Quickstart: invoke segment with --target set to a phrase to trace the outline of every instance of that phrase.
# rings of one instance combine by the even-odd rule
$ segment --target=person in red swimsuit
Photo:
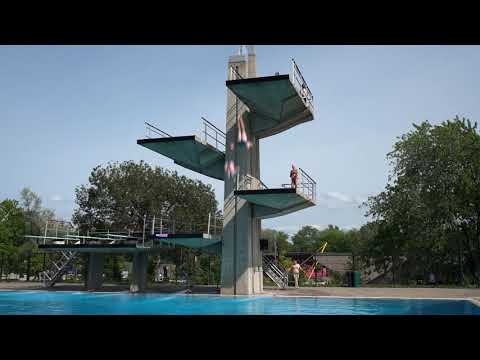
[[[292,164],[292,169],[290,173],[291,183],[292,188],[297,188],[298,175],[298,171],[294,164]]]

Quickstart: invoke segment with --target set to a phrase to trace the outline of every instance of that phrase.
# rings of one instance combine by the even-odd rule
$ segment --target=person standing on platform
[[[292,169],[290,173],[291,183],[292,188],[297,188],[298,175],[298,171],[294,164],[292,164]]]

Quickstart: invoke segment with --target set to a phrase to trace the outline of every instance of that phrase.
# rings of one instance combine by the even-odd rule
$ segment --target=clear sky
[[[223,204],[223,183],[182,168],[169,159],[136,145],[136,141],[145,134],[143,122],[150,121],[172,135],[189,135],[200,132],[202,115],[221,127],[225,127],[227,61],[238,49],[237,45],[226,46],[0,46],[0,198],[18,198],[21,187],[28,186],[42,197],[45,206],[55,209],[60,217],[69,218],[74,208],[74,187],[88,182],[88,176],[94,166],[112,161],[139,160],[176,170],[180,173],[213,184],[219,202]],[[260,76],[290,72],[290,58],[295,58],[315,98],[315,120],[261,141],[261,179],[270,187],[289,182],[289,172],[292,161],[307,171],[317,182],[318,205],[293,214],[262,222],[264,227],[273,227],[291,232],[306,224],[320,226],[335,224],[346,228],[365,224],[364,209],[358,209],[359,202],[384,189],[389,168],[385,157],[398,136],[412,128],[412,123],[427,120],[437,124],[458,114],[478,121],[480,117],[480,46],[257,46],[257,70]]]

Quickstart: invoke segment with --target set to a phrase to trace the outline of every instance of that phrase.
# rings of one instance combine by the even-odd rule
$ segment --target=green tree
[[[209,214],[218,214],[217,203],[213,189],[210,184],[205,184],[198,180],[192,180],[184,176],[180,176],[175,172],[165,170],[159,167],[152,168],[143,161],[136,163],[132,161],[128,161],[121,163],[109,163],[108,165],[95,167],[91,173],[88,185],[82,185],[76,188],[76,202],[78,206],[74,213],[73,222],[82,228],[108,228],[122,230],[141,229],[143,225],[144,215],[150,215],[168,213],[172,219],[177,219],[177,230],[188,229],[193,224],[204,224],[206,229]]]
[[[19,248],[23,241],[25,219],[24,218],[24,213],[16,200],[6,199],[0,203],[0,281],[2,278],[4,273],[18,272],[19,268]]]
[[[292,251],[303,252],[312,252],[317,250],[320,239],[320,232],[317,228],[310,226],[303,226],[292,238]]]
[[[392,165],[392,169],[386,189],[379,194],[370,198],[367,203],[368,210],[366,215],[371,216],[378,225],[378,231],[372,240],[379,251],[378,256],[392,265],[392,270],[396,271],[405,258],[410,274],[434,272],[448,278],[453,266],[461,274],[464,263],[470,278],[480,285],[480,195],[478,190],[480,183],[480,136],[477,130],[477,124],[472,124],[469,120],[456,118],[434,126],[427,121],[413,127],[415,129],[400,137],[387,157]]]
[[[20,204],[22,207],[25,218],[25,233],[29,235],[42,235],[45,225],[48,221],[55,220],[55,212],[52,210],[47,208],[43,208],[41,198],[29,188],[23,188],[20,193]],[[37,274],[43,270],[43,258],[44,254],[39,252],[37,245],[32,241],[28,239],[23,239],[21,244],[18,249],[19,261],[21,265],[20,268],[20,273],[27,273],[27,280],[30,280],[30,274]]]

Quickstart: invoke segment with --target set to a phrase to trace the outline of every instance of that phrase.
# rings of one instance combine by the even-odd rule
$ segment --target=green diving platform
[[[88,243],[75,242],[62,240],[62,238],[55,239],[49,238],[49,244],[38,244],[39,249],[47,252],[66,251],[85,253],[127,253],[150,252],[157,252],[165,245],[174,247],[179,246],[195,249],[214,254],[220,253],[222,243],[220,238],[208,234],[200,233],[175,233],[173,234],[155,234],[150,236],[143,242],[141,238],[137,238],[130,240],[108,241],[91,243],[92,240]]]
[[[163,155],[173,160],[177,164],[191,170],[219,180],[224,180],[224,174],[225,152],[218,149],[207,142],[194,135],[189,136],[168,137],[156,138],[149,138],[137,140],[137,144]]]
[[[248,119],[252,119],[251,127],[256,137],[261,138],[271,136],[282,132],[302,123],[310,121],[314,119],[313,97],[299,72],[294,71],[297,75],[295,76],[287,75],[280,75],[230,80],[226,81],[226,85],[243,103],[247,105],[251,113]]]
[[[289,214],[315,205],[315,201],[313,197],[307,195],[298,189],[290,188],[274,188],[270,189],[242,190],[235,191],[234,194],[240,198],[254,204],[254,217],[262,219],[272,218]]]
[[[221,253],[222,241],[219,237],[213,236],[208,234],[200,233],[178,233],[176,234],[155,234],[150,237],[155,241],[159,241],[163,244],[166,244],[172,246],[179,246],[196,249],[206,252],[210,253],[217,254]]]

